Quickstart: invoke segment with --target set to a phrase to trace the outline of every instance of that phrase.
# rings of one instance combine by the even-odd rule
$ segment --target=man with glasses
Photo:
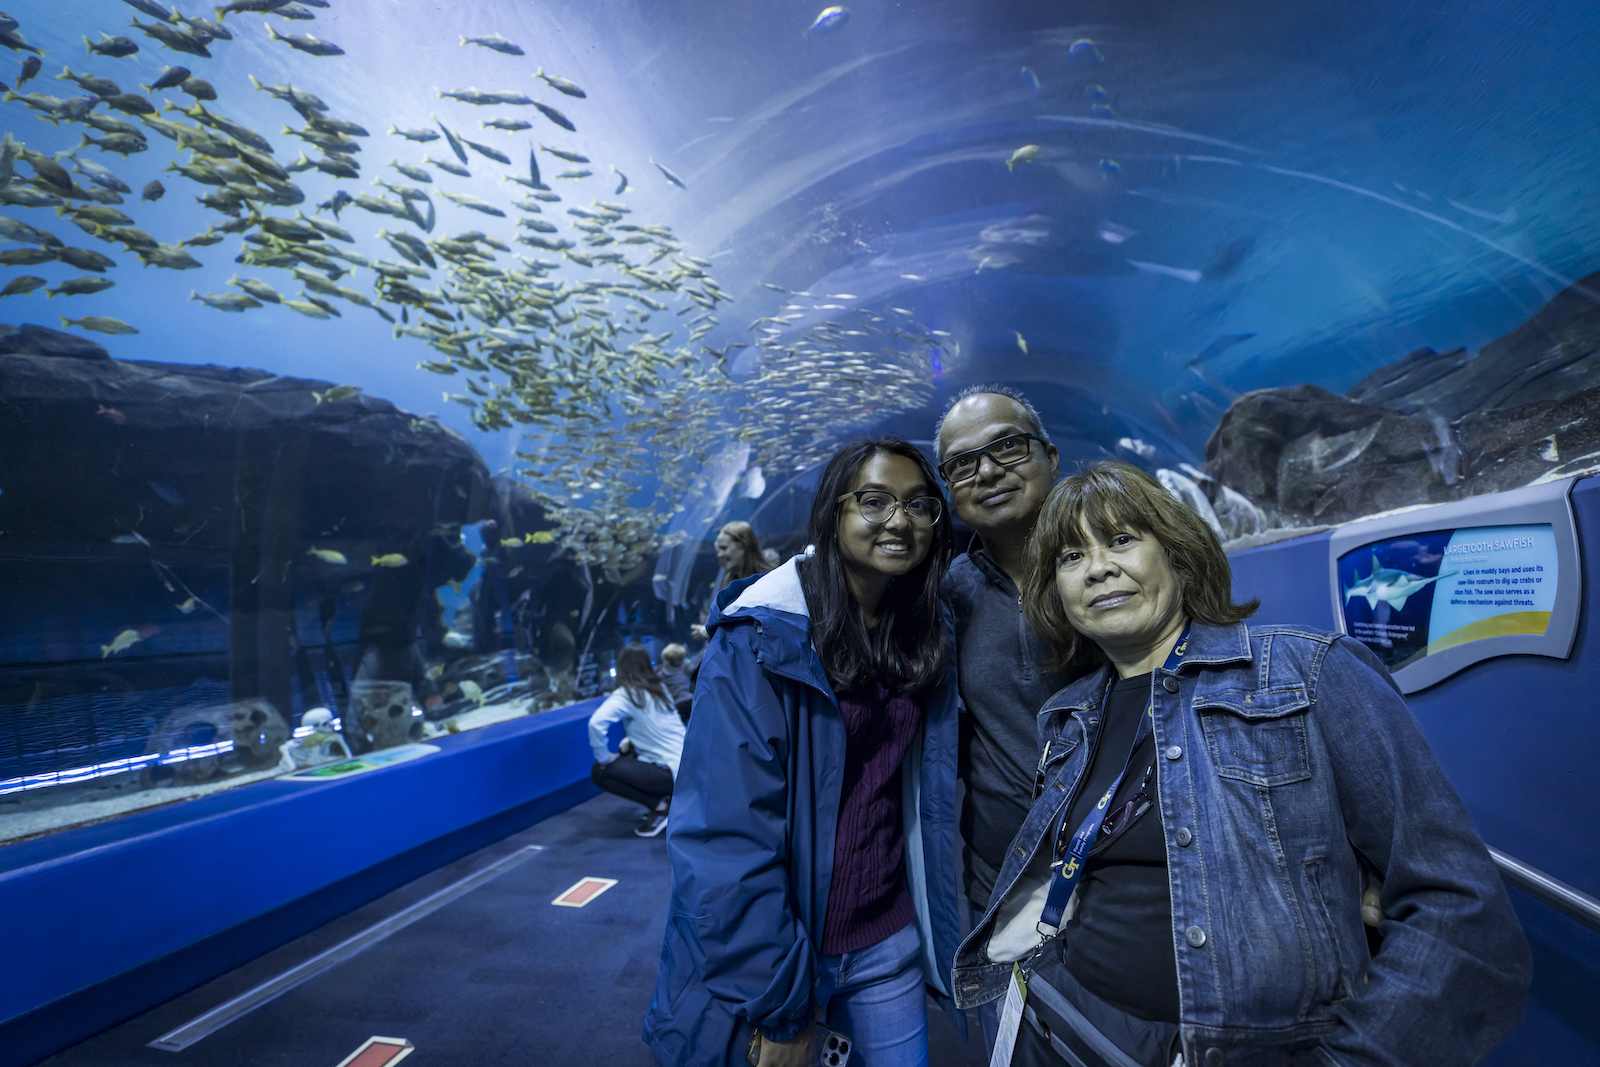
[[[955,512],[976,534],[967,552],[953,562],[942,589],[954,615],[960,696],[964,707],[958,775],[967,787],[960,824],[964,843],[965,888],[974,923],[983,916],[1006,850],[1028,813],[1038,759],[1036,714],[1048,698],[1071,681],[1071,674],[1043,670],[1053,651],[1023,617],[1019,590],[1024,569],[1024,546],[1058,474],[1059,458],[1034,407],[1014,388],[990,385],[965,388],[947,408],[935,432],[940,472]],[[978,1008],[987,1048],[994,1048],[998,1000]]]

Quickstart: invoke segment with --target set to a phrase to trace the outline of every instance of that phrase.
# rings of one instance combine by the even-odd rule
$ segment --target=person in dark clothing
[[[977,533],[970,548],[953,562],[942,591],[952,610],[963,710],[959,775],[966,788],[960,824],[964,843],[964,889],[974,924],[983,914],[1007,849],[1027,814],[1038,758],[1036,716],[1043,703],[1070,680],[1072,673],[1047,669],[1053,650],[1034,632],[1023,615],[1019,591],[1026,542],[1058,472],[1058,456],[1036,412],[1021,394],[1005,386],[982,386],[965,389],[948,407],[936,431],[941,473],[957,515]],[[992,1050],[997,1024],[996,1004],[987,1003],[978,1012],[987,1048]]]
[[[687,650],[682,644],[670,643],[663,648],[660,655],[661,662],[657,672],[683,722],[687,724],[691,707],[693,686],[689,673],[685,666]]]
[[[477,560],[454,531],[435,530],[405,546],[403,566],[378,568],[371,580],[373,586],[361,613],[355,681],[402,681],[411,684],[415,698],[431,710],[441,702],[433,682],[426,677],[423,652],[442,648],[444,625],[436,590],[442,585],[465,578]]]

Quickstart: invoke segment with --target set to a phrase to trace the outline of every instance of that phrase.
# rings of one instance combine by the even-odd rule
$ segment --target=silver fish
[[[421,143],[425,143],[439,139],[440,133],[427,129],[400,129],[392,124],[388,134],[401,136],[409,140]]]
[[[262,83],[252,74],[249,79],[258,91],[265,91],[275,98],[288,103],[303,115],[309,112],[325,112],[329,107],[315,95],[296,89],[288,84],[269,86]]]
[[[417,181],[431,183],[433,179],[431,173],[419,167],[392,161],[390,166],[405,176]]]
[[[577,98],[586,98],[586,93],[574,83],[564,78],[546,74],[541,66],[533,76],[544,80],[549,86],[566,95]]]
[[[508,164],[512,161],[506,154],[493,147],[462,138],[462,143],[485,157],[503,164]]]
[[[488,36],[473,37],[461,36],[461,46],[474,44],[509,55],[520,56],[526,55],[523,49],[497,33]]]
[[[471,177],[471,173],[466,167],[446,161],[435,160],[430,156],[424,156],[424,162],[452,174],[463,177]]]
[[[267,27],[270,39],[288,44],[293,48],[309,55],[322,57],[344,55],[344,50],[338,46],[310,35],[279,35],[270,22]]]
[[[227,312],[242,312],[248,309],[262,307],[262,302],[248,295],[240,294],[201,294],[196,290],[191,290],[189,301],[199,301],[210,307]]]

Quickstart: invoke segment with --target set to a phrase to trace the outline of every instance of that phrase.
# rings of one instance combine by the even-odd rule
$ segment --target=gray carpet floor
[[[641,840],[631,833],[641,808],[603,794],[419,879],[162,1006],[41,1062],[50,1067],[334,1067],[372,1035],[407,1038],[416,1046],[404,1067],[472,1065],[647,1067],[653,1062],[638,1033],[655,981],[668,901],[669,865],[664,838]],[[150,1041],[445,887],[529,845],[544,846],[541,851],[416,922],[177,1053],[147,1047]],[[931,1067],[977,1067],[985,1061],[975,1017],[968,1019],[973,1041],[964,1043],[942,1011],[929,1010]],[[551,900],[585,875],[617,879],[617,884],[582,908],[553,907]]]

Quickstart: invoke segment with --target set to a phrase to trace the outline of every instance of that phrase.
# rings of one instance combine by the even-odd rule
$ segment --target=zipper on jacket
[[[1022,595],[1018,593],[1017,602],[1019,617],[1019,635],[1020,655],[1024,680],[1032,681],[1034,673],[1034,663],[1031,653],[1030,631],[1025,614]]]

